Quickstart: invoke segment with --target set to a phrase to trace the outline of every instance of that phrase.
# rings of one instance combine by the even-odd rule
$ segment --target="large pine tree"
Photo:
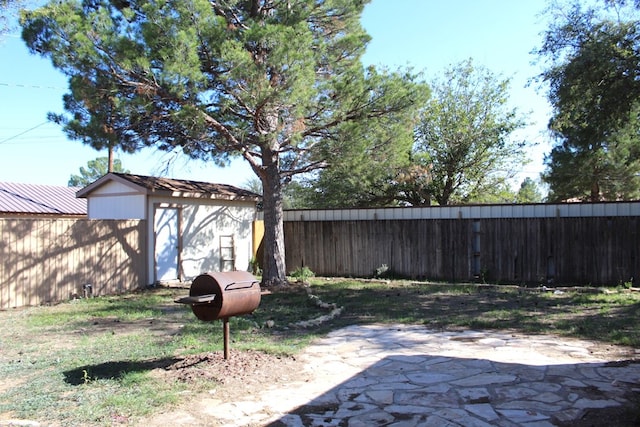
[[[233,156],[242,156],[261,180],[264,188],[265,252],[263,281],[267,284],[280,284],[286,280],[282,218],[283,186],[292,176],[326,166],[321,149],[329,143],[348,143],[343,127],[350,122],[374,121],[413,106],[414,86],[406,76],[381,73],[372,68],[364,69],[360,60],[369,38],[360,25],[360,16],[366,0],[185,0],[137,1],[107,0],[61,1],[55,0],[23,18],[23,37],[31,50],[51,58],[54,65],[70,77],[70,90],[65,103],[68,127],[77,138],[83,134],[101,136],[100,125],[108,125],[107,132],[116,132],[120,149],[128,150],[143,146],[154,146],[165,151],[179,147],[190,156],[224,164]]]

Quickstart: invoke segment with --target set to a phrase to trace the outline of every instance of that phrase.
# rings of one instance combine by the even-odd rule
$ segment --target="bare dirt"
[[[248,395],[258,395],[267,385],[280,384],[285,384],[291,380],[294,375],[299,379],[295,374],[301,371],[304,363],[291,356],[278,356],[251,350],[244,351],[231,349],[229,358],[225,361],[223,352],[211,352],[187,356],[164,368],[157,369],[152,373],[168,381],[178,381],[186,383],[202,383],[202,379],[211,381],[216,385],[215,390],[211,390],[206,393],[215,392],[216,398],[226,401],[233,401]]]
[[[223,352],[211,352],[187,356],[168,366],[155,369],[152,374],[167,381],[177,381],[184,382],[188,389],[190,385],[201,385],[205,379],[212,387],[207,390],[188,392],[177,406],[161,413],[157,413],[135,423],[147,427],[164,427],[170,425],[188,425],[192,427],[215,427],[221,424],[218,420],[207,414],[208,406],[243,400],[252,395],[257,400],[267,387],[274,386],[284,388],[293,381],[313,381],[312,375],[303,372],[304,362],[292,356],[279,356],[251,350],[237,350],[231,349],[229,358],[225,361]]]

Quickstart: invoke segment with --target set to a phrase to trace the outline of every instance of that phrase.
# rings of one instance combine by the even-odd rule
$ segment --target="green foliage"
[[[66,114],[52,116],[64,125],[69,136],[97,146],[108,146],[131,152],[145,146],[153,146],[161,150],[180,149],[189,156],[225,165],[233,156],[243,156],[263,183],[265,222],[265,260],[263,280],[268,283],[285,281],[285,273],[281,216],[284,185],[298,174],[309,173],[327,166],[327,154],[352,141],[343,138],[348,126],[382,127],[389,117],[412,108],[415,100],[411,95],[415,83],[403,75],[363,68],[360,58],[369,39],[359,20],[366,1],[338,0],[323,1],[303,0],[290,7],[290,2],[212,2],[205,0],[171,0],[159,2],[124,2],[114,0],[88,3],[51,1],[42,7],[23,16],[23,38],[32,52],[51,58],[53,65],[69,76],[71,89],[65,100]]]
[[[543,201],[543,197],[537,185],[531,178],[527,177],[522,182],[519,190],[516,196],[515,202],[523,204],[526,203],[539,203]]]
[[[406,81],[415,81],[419,76],[408,73],[396,74],[389,80],[383,90],[395,99],[407,101],[412,107],[366,122],[346,123],[342,126],[336,139],[324,145],[322,157],[326,159],[327,167],[312,176],[303,177],[293,189],[297,207],[314,208],[333,208],[387,206],[397,203],[397,177],[410,168],[410,154],[413,143],[413,130],[418,119],[419,108],[428,98],[429,91],[426,85],[407,86]]]
[[[311,278],[315,276],[315,274],[310,268],[306,266],[296,268],[292,273],[291,271],[290,276],[296,279],[297,281],[306,282]]]
[[[87,162],[87,167],[80,167],[79,171],[79,175],[72,174],[68,182],[68,186],[87,186],[104,175],[108,172],[108,157],[100,157]],[[128,173],[130,172],[122,167],[122,162],[118,159],[114,159],[113,164],[113,172]]]
[[[503,80],[468,60],[447,70],[443,79],[432,84],[433,98],[429,100],[426,85],[414,94],[418,110],[407,110],[397,117],[389,116],[377,126],[368,123],[363,126],[345,129],[344,139],[352,142],[337,149],[330,148],[327,158],[328,167],[319,173],[299,182],[293,187],[295,207],[303,208],[356,207],[403,205],[422,206],[436,202],[440,204],[457,203],[506,203],[515,201],[516,196],[510,189],[508,182],[525,162],[525,142],[514,142],[509,139],[511,133],[525,124],[516,111],[506,108],[509,80]]]
[[[382,264],[382,265],[375,269],[374,274],[373,273],[374,278],[386,278],[390,276],[391,272],[390,267],[386,264]]]
[[[470,59],[454,66],[446,71],[444,77],[432,84],[433,97],[424,108],[418,129],[415,153],[422,165],[429,165],[431,177],[430,191],[433,199],[440,205],[475,202],[492,195],[498,195],[500,190],[506,188],[506,183],[525,162],[525,142],[511,141],[510,134],[521,127],[525,124],[515,109],[509,109],[507,105],[508,79],[502,79],[482,67],[476,67]]]
[[[283,201],[285,209],[299,209],[310,208],[312,207],[313,191],[312,183],[310,185],[308,180],[304,180],[304,184],[300,182],[302,179],[293,180],[287,184],[283,191],[284,195],[284,199]]]
[[[242,188],[243,188],[252,192],[259,195],[262,195],[263,191],[261,182],[257,177],[253,177],[248,179],[242,184]]]
[[[258,276],[262,275],[262,270],[260,266],[260,262],[254,257],[252,257],[249,262],[249,265],[251,273]]]
[[[549,84],[549,99],[554,108],[549,126],[558,141],[545,160],[546,168],[543,179],[549,186],[549,201],[573,199],[594,201],[603,200],[626,200],[640,198],[640,151],[638,142],[640,103],[640,71],[637,66],[640,59],[640,37],[639,14],[637,6],[622,1],[612,2],[599,6],[583,6],[577,1],[562,9],[551,8],[552,22],[544,37],[543,46],[536,51],[540,57],[548,60],[546,69],[539,78]]]
[[[633,286],[633,282],[631,281],[630,281],[621,282],[620,287],[624,289],[631,289]]]

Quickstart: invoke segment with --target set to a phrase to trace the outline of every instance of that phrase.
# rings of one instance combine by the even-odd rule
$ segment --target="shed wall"
[[[188,205],[183,208],[183,235],[182,267],[185,277],[189,280],[204,272],[229,270],[229,264],[222,264],[222,256],[225,249],[221,246],[228,245],[232,239],[233,245],[234,260],[232,270],[248,270],[253,249],[252,230],[252,223],[255,218],[255,209],[254,205],[227,203],[220,203],[216,205]]]
[[[179,259],[179,280],[191,280],[203,272],[231,269],[229,263],[223,266],[221,260],[221,237],[226,245],[226,236],[233,236],[233,250],[235,258],[232,269],[241,270],[248,270],[253,251],[252,226],[256,214],[255,203],[251,202],[197,199],[150,198],[148,215],[153,218],[153,211],[159,207],[178,207],[180,212]],[[155,246],[155,232],[150,231],[149,253],[153,254]],[[155,260],[149,259],[149,271],[155,271]]]
[[[88,199],[88,216],[92,219],[147,219],[146,215],[145,204],[146,197],[143,193],[136,195],[113,195],[93,196]]]

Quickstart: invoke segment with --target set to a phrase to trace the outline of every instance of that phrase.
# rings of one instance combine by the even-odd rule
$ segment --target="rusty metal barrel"
[[[193,312],[199,320],[210,321],[251,313],[258,307],[261,299],[261,290],[259,282],[252,274],[242,271],[231,271],[229,272],[212,272],[201,274],[193,280],[190,288],[188,300]]]

